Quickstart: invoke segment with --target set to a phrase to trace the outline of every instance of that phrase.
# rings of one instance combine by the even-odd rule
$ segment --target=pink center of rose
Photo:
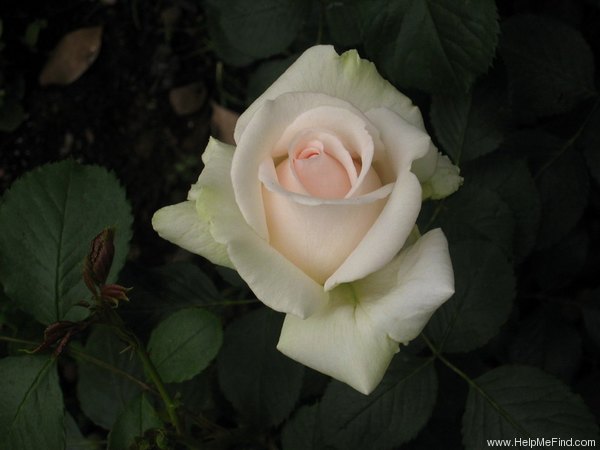
[[[310,195],[321,198],[343,198],[351,188],[351,183],[347,171],[339,161],[328,154],[322,141],[317,140],[312,140],[296,150],[292,159],[293,169],[298,180]],[[285,186],[284,187],[289,188],[292,186]]]

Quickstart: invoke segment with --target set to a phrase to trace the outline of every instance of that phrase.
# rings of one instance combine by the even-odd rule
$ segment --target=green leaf
[[[463,419],[463,441],[467,450],[479,450],[493,448],[486,443],[488,439],[540,438],[579,439],[598,439],[598,427],[593,416],[587,409],[580,397],[570,392],[566,386],[553,377],[535,368],[516,366],[503,366],[488,372],[474,381],[475,385],[470,387]],[[552,444],[557,447],[558,442]]]
[[[502,25],[502,36],[500,44],[500,52],[507,68],[514,112],[516,116],[526,120],[542,116],[567,112],[580,102],[595,95],[596,91],[593,83],[594,69],[593,53],[580,33],[561,22],[547,17],[528,15],[513,16]]]
[[[71,414],[67,413],[65,415],[66,445],[66,450],[99,450],[103,447],[101,443],[85,437],[83,435],[77,424]]]
[[[463,167],[462,174],[466,180],[466,184],[487,189],[495,192],[510,209],[515,220],[514,245],[514,252],[515,258],[519,263],[531,252],[535,245],[540,219],[540,198],[533,178],[523,158],[512,158],[508,155],[499,152],[479,159]]]
[[[206,0],[206,12],[208,17],[207,24],[208,33],[214,47],[216,54],[227,64],[237,67],[247,66],[253,62],[255,58],[242,52],[234,46],[221,27],[217,19],[220,15],[219,8],[219,3],[215,0]]]
[[[149,354],[161,377],[166,383],[186,381],[190,379],[204,370],[217,354],[222,342],[222,330],[220,321],[216,316],[204,310],[197,308],[188,308],[176,312],[160,323],[152,332],[148,345]]]
[[[108,439],[109,443],[108,450],[128,450],[133,443],[135,438],[142,436],[147,430],[161,427],[162,423],[153,407],[148,399],[146,394],[143,393],[131,401],[118,417],[109,435]]]
[[[215,389],[213,371],[209,370],[201,373],[190,380],[180,383],[167,385],[166,388],[173,398],[177,398],[182,407],[186,412],[200,416],[205,414],[207,410],[214,408],[215,402],[215,397],[222,398],[220,393]]]
[[[304,406],[300,408],[290,421],[287,422],[282,432],[282,444],[283,450],[315,450],[320,448],[321,439],[319,425],[319,404],[309,406]]]
[[[504,112],[503,93],[497,88],[487,85],[478,85],[468,94],[457,95],[433,96],[430,116],[435,133],[443,149],[457,165],[472,160],[496,150],[503,139],[504,127]]]
[[[467,92],[477,76],[485,72],[491,64],[494,55],[499,29],[495,2],[491,0],[464,1],[460,2],[453,0],[425,0],[419,1],[402,0],[394,2],[388,2],[374,19],[366,34],[365,46],[368,54],[391,81],[401,86],[418,88],[427,92],[438,93]]]
[[[579,366],[582,354],[582,341],[578,331],[560,315],[549,308],[545,308],[534,312],[530,317],[524,318],[520,321],[518,329],[509,347],[509,357],[511,362],[519,364],[525,364],[538,367],[564,380],[569,383]]]
[[[304,22],[305,4],[299,0],[257,0],[250,2],[243,0],[233,0],[226,2],[221,2],[217,0],[208,0],[209,23],[214,23],[213,38],[220,38],[236,51],[253,59],[265,58],[282,52],[290,46]]]
[[[142,374],[142,369],[136,355],[131,354],[132,349],[126,349],[126,344],[117,338],[108,327],[98,326],[91,333],[83,351],[88,356],[98,361],[101,365],[93,363],[87,358],[78,357],[79,376],[77,387],[78,396],[82,410],[95,423],[107,429],[111,429],[117,418],[135,396],[141,392],[140,386],[133,381],[123,376],[123,372],[139,379]]]
[[[536,180],[541,200],[541,218],[537,244],[538,249],[549,247],[555,244],[573,229],[581,217],[588,203],[589,187],[589,176],[582,155],[571,149],[564,151],[558,149],[554,154],[554,159],[538,173]]]
[[[276,347],[282,324],[283,316],[269,309],[261,308],[250,313],[232,323],[225,331],[223,346],[218,358],[218,376],[220,385],[226,397],[241,414],[255,426],[267,427],[279,424],[289,415],[299,397],[304,371],[304,367],[280,353]]]
[[[254,72],[251,76],[248,83],[248,88],[246,100],[247,105],[249,105],[265,91],[279,76],[283,74],[288,67],[297,59],[298,55],[293,55],[283,59],[272,60],[262,63]]]
[[[136,287],[130,293],[131,302],[123,305],[122,312],[123,316],[131,319],[131,327],[144,326],[144,330],[148,330],[165,317],[181,309],[193,306],[200,307],[222,301],[222,297],[209,277],[196,265],[190,262],[178,261],[160,267],[149,269],[139,266],[127,266],[121,277],[121,284]],[[144,323],[137,323],[142,317]]]
[[[541,205],[540,227],[538,233],[536,248],[540,249],[554,245],[573,229],[581,217],[588,202],[589,188],[589,176],[583,158],[580,153],[573,148],[571,142],[565,142],[557,137],[546,132],[537,130],[514,133],[505,139],[499,152],[504,152],[528,159],[539,192]]]
[[[502,324],[506,321],[511,310],[515,287],[515,280],[512,269],[506,258],[494,245],[484,241],[469,240],[460,242],[450,241],[450,250],[455,276],[455,294],[433,316],[426,329],[426,334],[435,341],[438,348],[448,352],[466,352],[481,347],[497,334]]]
[[[60,449],[65,447],[65,436],[63,400],[58,378],[55,359],[42,356],[20,356],[18,357],[8,357],[0,360],[0,435],[0,448],[7,449],[31,450],[48,449]]]
[[[382,0],[369,1],[359,0],[329,0],[324,3],[325,20],[332,38],[335,43],[345,47],[357,46],[363,42],[365,31],[371,18],[385,5]]]
[[[6,294],[22,309],[45,324],[69,318],[69,310],[78,302],[91,296],[82,279],[82,263],[89,249],[91,240],[106,226],[116,226],[115,255],[109,279],[113,281],[126,259],[131,231],[132,215],[123,190],[114,175],[99,167],[80,165],[70,160],[44,166],[30,172],[14,183],[10,190],[5,194],[0,205],[0,281],[4,286]]]
[[[509,207],[498,194],[488,189],[478,186],[466,179],[465,184],[454,194],[442,202],[428,202],[424,204],[419,223],[421,229],[441,227],[450,241],[457,241],[467,239],[482,239],[495,243],[507,256],[512,255],[515,221]],[[423,223],[429,224],[429,227],[422,228]],[[436,209],[440,212],[435,216]]]
[[[381,383],[374,392],[367,396],[361,394],[344,384],[334,380],[327,389],[321,401],[319,412],[319,422],[325,443],[331,447],[347,450],[356,449],[385,449],[394,448],[414,437],[431,416],[437,395],[437,380],[432,359],[417,358],[402,352],[394,359]]]

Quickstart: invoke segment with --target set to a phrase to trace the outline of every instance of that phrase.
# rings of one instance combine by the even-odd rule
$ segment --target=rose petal
[[[354,281],[364,277],[380,269],[398,253],[405,243],[416,221],[421,205],[421,187],[416,177],[410,170],[412,162],[426,154],[429,148],[430,138],[426,133],[405,121],[393,112],[383,108],[368,111],[367,115],[371,121],[380,131],[380,135],[387,153],[389,169],[395,171],[396,183],[385,207],[376,221],[360,243],[333,275],[325,283],[325,289],[329,290],[341,283]],[[376,166],[378,174],[384,169]]]
[[[271,156],[276,157],[284,153],[287,145],[292,141],[292,146],[306,135],[322,139],[334,156],[346,167],[348,172],[356,171],[356,167],[352,162],[352,158],[360,158],[360,172],[356,180],[352,177],[352,189],[346,193],[346,197],[356,196],[356,191],[360,189],[373,160],[374,153],[383,153],[383,147],[378,132],[363,114],[356,110],[348,110],[341,108],[326,106],[317,106],[299,115],[286,129],[276,145]],[[294,156],[288,152],[288,158]],[[335,141],[340,142],[337,146]],[[352,168],[347,166],[353,164]]]
[[[203,156],[205,168],[200,176],[198,185],[202,188],[191,193],[197,200],[198,206],[210,220],[210,231],[216,241],[227,246],[228,255],[235,268],[259,299],[268,306],[278,311],[306,317],[324,305],[328,297],[322,287],[263,240],[247,224],[238,208],[227,206],[236,204],[230,176],[232,161],[235,148],[211,139]]]
[[[441,229],[434,229],[425,234],[412,246],[404,250],[389,264],[379,271],[353,283],[354,288],[361,305],[377,329],[384,330],[394,341],[406,343],[418,336],[432,315],[454,292],[454,276],[446,239]]]
[[[323,283],[343,262],[358,244],[377,218],[385,204],[385,198],[362,204],[343,203],[333,204],[307,205],[295,202],[293,196],[278,192],[272,192],[265,188],[263,194],[269,230],[270,244],[288,259],[319,283]]]
[[[344,167],[334,158],[327,153],[322,151],[309,157],[301,157],[294,160],[292,164],[293,169],[296,176],[308,193],[313,196],[323,198],[343,198],[350,191],[351,185],[350,179]],[[291,167],[288,162],[287,167]]]
[[[294,178],[292,172],[286,173],[288,171],[283,169],[280,173],[286,180],[290,187],[293,191],[285,189],[279,182],[278,175],[272,160],[269,158],[262,162],[259,168],[259,179],[265,188],[270,191],[282,195],[299,204],[315,206],[318,205],[356,205],[367,204],[388,197],[395,185],[391,183],[381,186],[381,182],[373,170],[369,171],[355,197],[339,199],[329,199],[313,197],[307,194],[298,194],[303,188],[301,184],[296,180],[296,184],[288,178]]]
[[[255,113],[259,110],[266,101],[274,99],[282,94],[292,92],[318,92],[346,100],[363,112],[379,107],[385,107],[397,113],[408,122],[425,131],[424,123],[418,107],[414,106],[411,100],[401,93],[378,73],[372,62],[361,58],[355,50],[350,50],[339,56],[332,46],[323,45],[309,48],[288,68],[286,72],[269,87],[239,118],[234,135],[237,142]],[[435,169],[438,151],[432,144],[428,153],[423,157],[416,160],[412,169],[422,184],[432,176]],[[387,184],[390,180],[382,176],[382,181]]]
[[[283,95],[272,101],[265,102],[246,128],[244,134],[239,140],[233,161],[231,175],[236,201],[247,223],[264,239],[269,239],[262,199],[262,187],[256,176],[262,162],[268,158],[286,155],[295,135],[308,127],[323,126],[344,141],[347,147],[352,148],[364,159],[367,170],[370,166],[369,153],[375,144],[380,146],[377,130],[372,127],[368,119],[359,111],[345,101],[324,95],[312,93],[292,93]],[[358,184],[367,175],[360,173]],[[339,117],[344,117],[344,122],[340,122]],[[332,116],[331,107],[336,110]],[[311,113],[302,115],[308,111]]]
[[[286,316],[277,347],[280,351],[296,361],[348,384],[355,389],[366,395],[373,391],[381,380],[393,356],[398,350],[398,344],[389,338],[386,332],[373,326],[371,319],[355,300],[350,286],[342,286],[331,292],[331,301],[326,307],[304,320],[290,315]]]
[[[193,253],[201,255],[205,257],[215,264],[233,268],[233,266],[227,255],[225,246],[216,242],[209,231],[209,223],[202,220],[197,211],[195,201],[186,201],[181,203],[165,207],[157,211],[152,218],[152,225],[155,231],[163,238]]]
[[[288,68],[286,72],[269,87],[239,118],[234,135],[236,142],[240,143],[240,138],[254,115],[266,101],[274,99],[285,93],[294,92],[312,92],[321,93],[347,101],[363,112],[376,107],[385,107],[394,111],[410,123],[424,129],[423,120],[419,110],[410,99],[402,94],[378,73],[373,63],[360,58],[356,50],[350,50],[338,56],[333,46],[315,46],[307,50]]]

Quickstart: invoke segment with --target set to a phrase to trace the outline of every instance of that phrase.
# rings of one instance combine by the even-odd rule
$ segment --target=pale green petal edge
[[[227,267],[234,268],[227,254],[226,247],[216,242],[210,232],[208,222],[201,219],[196,209],[196,201],[189,201],[184,202],[162,208],[155,213],[152,218],[152,225],[154,229],[162,238],[171,242],[193,253],[203,256],[215,264]]]
[[[430,198],[434,200],[442,199],[452,194],[458,190],[463,183],[463,179],[460,175],[460,168],[452,164],[448,157],[440,153],[436,153],[437,157],[434,171],[432,175],[425,180],[421,180],[423,192],[422,195],[423,200]]]
[[[326,94],[347,101],[363,112],[379,107],[385,107],[392,110],[412,124],[424,130],[423,120],[419,110],[408,97],[401,93],[390,83],[381,76],[372,62],[361,58],[356,50],[349,50],[341,55],[337,54],[333,46],[319,45],[308,49],[260,96],[254,101],[238,120],[234,135],[237,142],[254,114],[268,100],[272,100],[285,93],[292,92],[312,92]]]

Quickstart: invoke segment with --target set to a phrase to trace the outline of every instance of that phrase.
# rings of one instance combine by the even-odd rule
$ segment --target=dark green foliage
[[[570,392],[557,379],[533,368],[521,366],[502,366],[476,379],[470,389],[463,419],[464,443],[467,450],[493,448],[485,443],[487,439],[541,438],[552,439],[598,439],[598,427],[593,417],[588,411],[580,397]]]
[[[116,230],[116,249],[113,268],[108,280],[113,282],[127,255],[132,218],[129,205],[122,188],[114,176],[100,167],[81,166],[73,161],[66,161],[45,167],[22,178],[5,194],[0,205],[0,280],[8,296],[24,310],[45,324],[72,317],[74,305],[88,296],[82,276],[84,258],[88,251],[93,238],[106,227],[114,226]]]
[[[272,426],[281,423],[291,412],[298,399],[302,382],[304,367],[286,357],[277,351],[276,346],[282,322],[282,316],[270,310],[259,309],[235,321],[226,329],[223,346],[218,359],[219,383],[225,395],[239,413],[243,415],[245,420],[256,426]]]
[[[596,0],[551,1],[517,0],[284,0],[236,1],[86,2],[67,0],[60,5],[47,2],[0,5],[0,332],[0,449],[36,450],[228,448],[302,450],[344,449],[475,450],[492,448],[487,439],[538,438],[598,440],[600,349],[600,106],[596,61],[600,53],[600,3]],[[200,155],[209,133],[210,101],[242,109],[253,101],[312,44],[334,44],[338,52],[355,47],[386,79],[417,103],[434,144],[460,168],[464,185],[447,199],[424,202],[417,222],[421,233],[440,226],[448,238],[455,277],[455,294],[435,312],[421,336],[399,350],[376,391],[367,396],[289,359],[276,349],[284,316],[262,306],[236,272],[218,267],[158,240],[149,224],[152,211],[181,200],[201,169]],[[103,48],[97,61],[81,79],[67,86],[39,87],[37,71],[67,30],[103,24]],[[107,227],[115,227],[115,257],[107,282],[133,288],[115,308],[86,309],[83,301],[97,306],[81,277],[91,239]],[[171,88],[199,82],[206,94],[197,113],[177,117],[168,102]],[[42,342],[47,325],[51,330],[77,330],[57,352],[59,339],[40,355],[25,354]]]
[[[400,86],[418,88],[431,93],[466,93],[477,76],[485,72],[491,64],[498,37],[498,27],[496,7],[492,0],[464,1],[458,2],[451,0],[428,0],[420,1],[402,0],[394,2],[386,2],[373,17],[366,34],[365,44],[368,54],[379,66],[384,75]]]
[[[7,357],[0,361],[0,372],[2,379],[0,390],[0,448],[13,449],[33,450],[43,448],[64,448],[65,442],[64,415],[62,393],[59,386],[55,359],[42,356],[24,356],[22,357]]]

